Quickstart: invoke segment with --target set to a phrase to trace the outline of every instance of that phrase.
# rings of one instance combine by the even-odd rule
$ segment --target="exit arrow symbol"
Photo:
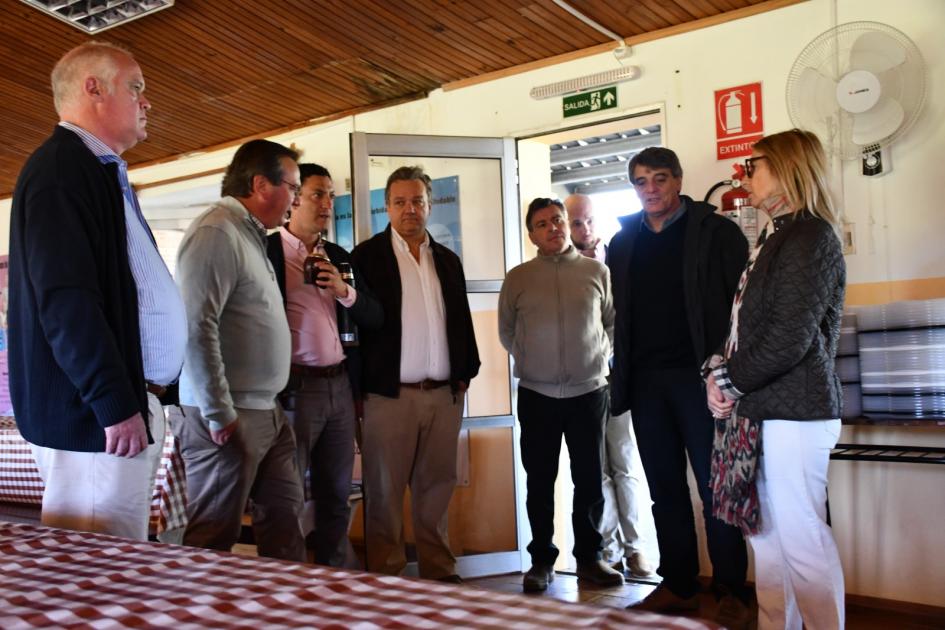
[[[755,92],[750,92],[750,109],[751,113],[750,116],[750,120],[753,124],[757,122],[756,99],[756,95]]]
[[[607,92],[604,97],[603,99],[605,104],[608,106],[612,105],[616,99],[616,98],[612,92]]]

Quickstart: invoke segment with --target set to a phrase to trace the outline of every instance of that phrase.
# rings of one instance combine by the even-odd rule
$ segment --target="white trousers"
[[[604,508],[600,526],[604,560],[611,565],[645,546],[645,532],[653,532],[651,501],[644,471],[638,450],[631,420],[630,411],[618,416],[609,417],[605,426],[602,455]],[[642,519],[650,519],[648,524]]]
[[[32,445],[32,451],[45,486],[43,497],[41,521],[43,525],[65,529],[102,533],[139,540],[147,540],[151,500],[156,472],[160,461],[164,441],[166,420],[163,408],[157,398],[149,392],[148,397],[151,432],[155,442],[132,459],[103,453],[66,451]]]
[[[759,606],[759,630],[775,629],[796,630],[834,630],[844,627],[844,583],[842,567],[831,529],[826,522],[827,476],[830,450],[838,442],[841,426],[840,420],[811,421],[765,420],[762,426],[762,453],[757,479],[757,486],[761,510],[761,532],[748,538],[754,552],[757,597]]]

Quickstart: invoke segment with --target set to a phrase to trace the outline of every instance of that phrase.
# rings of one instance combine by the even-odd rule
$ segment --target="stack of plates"
[[[863,414],[869,417],[913,419],[917,418],[932,419],[945,418],[945,299],[899,302],[883,305],[857,308],[857,320]]]
[[[857,317],[855,312],[843,312],[836,362],[836,371],[841,382],[843,399],[842,417],[851,419],[862,416],[860,366],[857,336]]]

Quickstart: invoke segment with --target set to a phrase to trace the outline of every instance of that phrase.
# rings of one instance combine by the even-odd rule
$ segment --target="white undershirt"
[[[450,371],[444,302],[440,282],[436,272],[428,234],[420,246],[419,263],[410,252],[408,243],[392,228],[392,246],[398,265],[402,285],[400,381],[410,383],[421,381],[425,379],[449,380]]]

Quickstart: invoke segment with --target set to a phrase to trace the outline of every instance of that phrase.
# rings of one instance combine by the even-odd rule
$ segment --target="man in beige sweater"
[[[598,531],[603,505],[600,447],[608,397],[607,379],[614,315],[608,268],[597,261],[583,256],[571,245],[566,214],[560,201],[540,197],[530,203],[526,216],[529,239],[538,247],[539,256],[509,271],[499,297],[499,333],[502,344],[514,357],[515,375],[519,378],[518,401],[522,458],[527,477],[526,505],[533,537],[528,547],[533,566],[522,579],[525,592],[543,591],[554,578],[553,566],[559,552],[553,543],[554,491],[562,437],[566,440],[571,460],[571,476],[575,487],[572,514],[578,577],[602,585],[622,585],[623,576],[601,560],[602,537]]]

